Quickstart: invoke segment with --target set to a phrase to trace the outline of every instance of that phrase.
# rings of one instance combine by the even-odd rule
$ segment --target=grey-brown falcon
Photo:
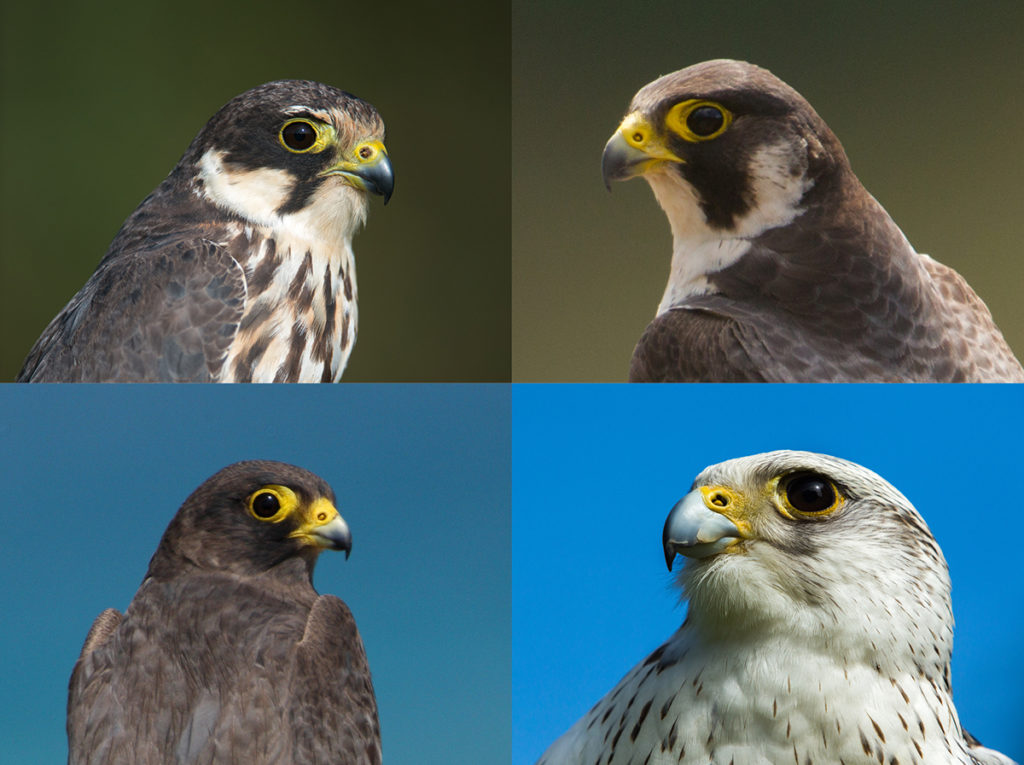
[[[26,360],[17,380],[33,382],[319,382],[339,380],[356,338],[357,319],[355,262],[350,241],[367,216],[369,193],[390,197],[393,187],[392,169],[384,144],[384,124],[372,105],[344,91],[312,81],[285,80],[261,85],[234,98],[208,121],[170,174],[126,220],[92,277],[42,333]]]
[[[164,533],[144,579],[124,615],[108,608],[93,623],[70,679],[67,722],[70,765],[261,763],[347,763],[373,765],[381,763],[381,746],[375,698],[363,644],[349,608],[336,596],[316,594],[311,577],[318,554],[325,549],[351,551],[351,536],[328,484],[308,471],[279,462],[253,461],[229,465],[206,481],[187,498]]]
[[[892,219],[855,177],[840,142],[816,112],[796,91],[762,68],[736,61],[715,59],[656,79],[636,94],[623,121],[606,146],[603,159],[605,182],[643,176],[668,218],[674,238],[670,277],[656,316],[637,343],[630,368],[631,381],[895,382],[900,381],[982,382],[1024,381],[1024,373],[985,306],[957,272],[914,250]]]
[[[667,641],[637,665],[541,758],[540,765],[838,765],[1013,765],[1008,757],[984,747],[963,730],[953,699],[950,670],[953,639],[951,590],[946,560],[920,514],[896,488],[872,471],[848,461],[809,452],[779,451],[731,460],[706,468],[665,519],[661,542],[670,571],[678,554],[686,559],[677,579],[689,604],[684,623]],[[964,501],[954,488],[949,501]]]

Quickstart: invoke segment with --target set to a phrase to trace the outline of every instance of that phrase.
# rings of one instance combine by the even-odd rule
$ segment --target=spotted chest
[[[798,660],[792,651],[762,647],[747,660],[735,652],[692,645],[680,634],[638,666],[545,753],[537,765],[637,765],[770,765],[780,763],[884,763],[963,765],[971,760],[960,744],[961,729],[946,688],[917,676],[913,672],[889,675],[860,662],[812,654]]]
[[[350,243],[343,241],[333,248],[327,244],[254,231],[248,245],[239,248],[250,256],[238,265],[244,270],[246,290],[245,307],[236,336],[222,369],[220,382],[335,382],[340,379],[355,341],[358,320],[355,263]]]

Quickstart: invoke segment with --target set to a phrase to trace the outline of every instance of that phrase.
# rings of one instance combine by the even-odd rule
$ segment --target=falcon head
[[[294,228],[322,238],[346,238],[366,219],[368,193],[390,198],[394,183],[391,164],[384,143],[384,124],[373,106],[347,92],[313,81],[284,80],[261,85],[234,98],[209,120],[192,143],[175,171],[187,173],[195,193],[252,224]]]
[[[284,463],[268,461],[248,461],[231,464],[207,480],[187,498],[168,527],[151,561],[148,576],[159,576],[194,568],[244,575],[264,574],[288,560],[300,559],[310,573],[317,556],[323,549],[344,550],[347,557],[351,549],[351,536],[347,525],[336,509],[334,492],[322,479],[306,470]]]
[[[782,636],[805,649],[817,648],[853,657],[870,657],[873,663],[893,662],[901,667],[923,667],[929,677],[945,678],[952,647],[952,616],[949,579],[945,559],[921,516],[904,496],[881,477],[859,465],[820,454],[792,451],[779,451],[736,459],[709,467],[698,476],[690,492],[671,510],[663,530],[663,549],[670,570],[678,553],[688,558],[679,578],[690,604],[687,623],[714,639],[727,635]]]
[[[605,183],[643,175],[668,216],[676,238],[748,238],[791,221],[800,213],[806,193],[827,186],[822,180],[849,168],[843,149],[827,125],[797,92],[766,70],[744,62],[715,59],[666,75],[645,86],[635,96],[624,119],[605,147],[602,166]]]

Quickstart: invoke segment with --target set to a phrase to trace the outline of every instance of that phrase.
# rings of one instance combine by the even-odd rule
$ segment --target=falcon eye
[[[254,514],[261,518],[269,518],[275,515],[280,509],[280,501],[276,495],[268,492],[263,492],[254,496],[251,503],[251,507]]]
[[[725,120],[723,113],[715,106],[700,106],[692,111],[685,120],[688,128],[696,135],[702,137],[708,137],[720,130]]]
[[[262,521],[278,522],[289,516],[299,503],[297,495],[290,489],[284,486],[276,485],[265,485],[250,495],[247,502],[248,510],[252,516]]]
[[[800,513],[811,515],[819,515],[835,509],[839,504],[841,500],[833,483],[823,476],[812,473],[804,473],[792,476],[785,483],[785,499],[790,508]]]
[[[279,137],[283,145],[292,152],[303,153],[310,151],[318,144],[319,132],[313,124],[304,120],[294,120],[286,123],[282,128]]]
[[[693,143],[711,140],[724,133],[731,123],[733,115],[729,110],[719,104],[707,100],[691,99],[679,103],[672,107],[665,118],[666,125],[686,141]]]

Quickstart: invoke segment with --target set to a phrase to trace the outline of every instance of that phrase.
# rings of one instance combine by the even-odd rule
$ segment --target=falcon
[[[368,193],[390,198],[394,179],[384,141],[384,124],[373,106],[349,93],[312,81],[285,80],[264,84],[234,98],[208,121],[170,174],[127,219],[91,278],[47,327],[27,357],[17,380],[31,382],[328,382],[340,380],[357,332],[356,275],[351,239],[367,216]]]
[[[798,93],[765,69],[739,61],[714,59],[662,77],[640,89],[603,153],[604,183],[643,176],[667,216],[674,240],[669,280],[656,315],[635,347],[629,374],[630,381],[787,382],[1024,382],[1024,372],[980,299],[957,272],[914,250],[892,219],[855,177],[841,144],[822,119]]]
[[[350,530],[335,508],[334,494],[324,481],[304,469],[278,462],[254,461],[232,464],[214,475],[191,494],[171,521],[152,558],[145,577],[124,615],[112,608],[100,614],[90,630],[70,680],[67,720],[70,765],[191,763],[326,763],[380,764],[381,748],[376,703],[364,648],[350,610],[338,597],[317,594],[312,585],[313,566],[322,549],[351,551]]]
[[[677,579],[689,604],[687,617],[678,631],[632,670],[540,759],[541,765],[655,763],[749,765],[821,763],[931,765],[1013,765],[1010,759],[981,745],[962,729],[953,701],[950,680],[953,622],[947,564],[923,519],[903,495],[876,474],[859,465],[818,453],[779,451],[727,461],[707,468],[667,517],[661,542],[670,571],[677,553],[687,559]]]

